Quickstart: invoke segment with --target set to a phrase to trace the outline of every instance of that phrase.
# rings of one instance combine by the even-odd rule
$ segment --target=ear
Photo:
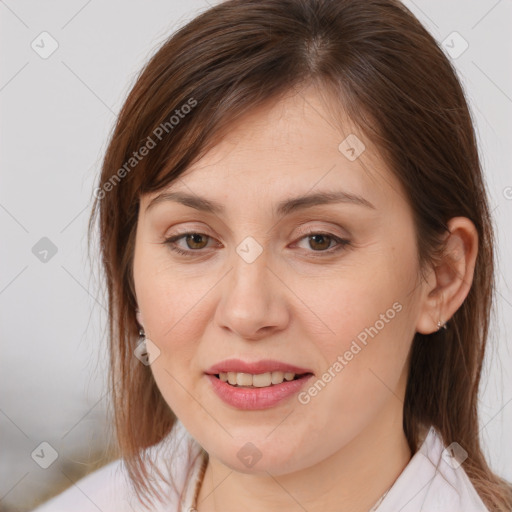
[[[421,310],[416,327],[416,331],[423,334],[429,334],[438,330],[437,321],[441,321],[441,326],[447,322],[463,303],[472,285],[475,265],[478,249],[478,233],[472,221],[465,217],[453,217],[448,223],[449,232],[445,237],[445,249],[440,261],[436,262],[431,271],[422,300]]]

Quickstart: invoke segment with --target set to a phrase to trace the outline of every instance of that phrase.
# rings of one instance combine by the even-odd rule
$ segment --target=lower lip
[[[242,410],[251,410],[266,409],[272,407],[300,391],[300,390],[313,375],[310,374],[299,379],[290,381],[284,381],[280,384],[259,388],[253,388],[235,387],[221,380],[213,375],[206,374],[215,392],[225,403]]]

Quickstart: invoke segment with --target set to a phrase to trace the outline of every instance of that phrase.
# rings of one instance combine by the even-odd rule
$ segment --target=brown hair
[[[450,218],[461,215],[473,221],[479,236],[474,279],[467,298],[450,320],[450,328],[428,335],[414,334],[404,408],[404,430],[413,454],[418,449],[420,427],[434,425],[447,445],[455,440],[470,454],[463,467],[486,505],[491,511],[511,510],[512,488],[490,470],[482,452],[479,437],[477,398],[494,294],[494,235],[471,116],[454,68],[432,37],[408,9],[396,0],[228,0],[202,13],[171,36],[141,71],[120,113],[105,156],[89,224],[89,237],[99,212],[99,242],[108,295],[110,368],[110,384],[118,446],[141,502],[154,493],[148,477],[151,460],[144,460],[144,449],[161,441],[169,432],[176,419],[156,385],[149,367],[140,364],[132,354],[139,331],[135,315],[137,305],[132,274],[135,235],[140,197],[172,183],[191,164],[206,153],[237,118],[266,102],[275,102],[294,87],[309,83],[331,92],[354,124],[375,144],[403,186],[414,213],[420,269],[424,270],[443,249],[440,240]]]

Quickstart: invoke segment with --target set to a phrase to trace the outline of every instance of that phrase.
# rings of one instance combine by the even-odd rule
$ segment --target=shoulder
[[[421,446],[392,487],[382,503],[382,512],[400,510],[404,512],[416,512],[421,509],[430,512],[489,512],[471,482],[464,469],[463,460],[465,456],[462,447],[453,442],[446,448],[439,434],[434,428],[430,428]]]
[[[33,512],[91,512],[142,512],[147,510],[139,502],[131,485],[123,459],[118,459],[91,473],[70,486],[65,491],[36,508]],[[178,420],[170,434],[158,444],[148,449],[147,452],[163,475],[165,479],[155,478],[156,483],[162,491],[163,502],[155,501],[151,511],[156,512],[174,510],[179,497],[187,481],[187,476],[190,469],[197,465],[200,447],[184,428]]]

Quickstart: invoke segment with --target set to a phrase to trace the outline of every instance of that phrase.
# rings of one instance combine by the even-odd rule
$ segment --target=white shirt
[[[476,492],[463,468],[454,458],[450,457],[435,429],[431,427],[418,451],[414,455],[377,508],[377,512],[489,512]],[[37,508],[33,512],[130,512],[147,512],[138,502],[131,488],[123,461],[119,459],[110,463],[80,480],[62,493]],[[154,512],[189,512],[193,504],[194,495],[202,479],[202,466],[204,459],[204,452],[196,440],[192,438],[179,419],[169,436],[149,450],[166,477],[170,474],[174,477],[177,489],[159,479],[154,478],[161,486],[166,500],[162,503],[156,501],[151,509]],[[169,468],[165,463],[170,458],[165,456],[169,449],[177,451]],[[184,505],[178,510],[178,491],[185,496]],[[186,477],[187,469],[191,472],[188,481]]]

